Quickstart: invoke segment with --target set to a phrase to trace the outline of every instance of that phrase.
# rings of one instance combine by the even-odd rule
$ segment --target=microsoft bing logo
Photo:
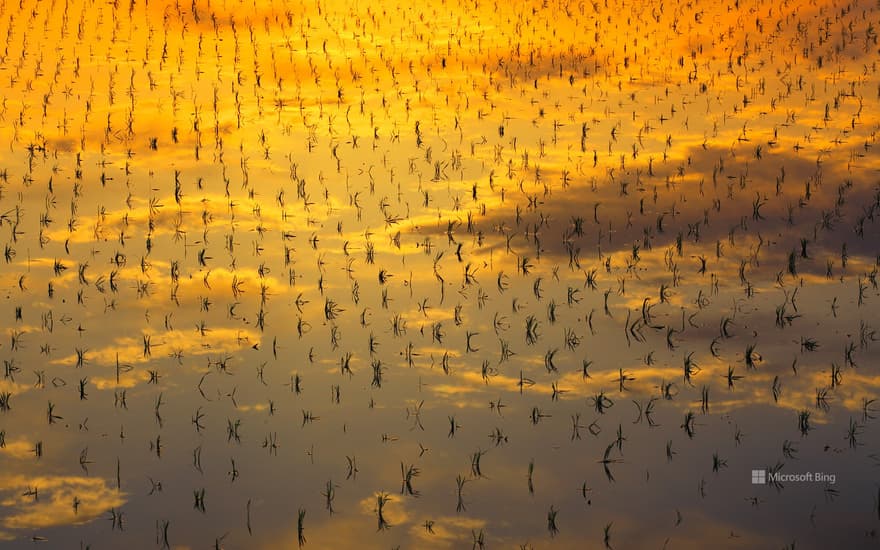
[[[766,470],[751,470],[751,484],[766,484]]]

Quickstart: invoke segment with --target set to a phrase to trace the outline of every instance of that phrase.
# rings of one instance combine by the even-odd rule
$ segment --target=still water
[[[771,548],[877,547],[880,524],[878,217],[880,213],[880,91],[877,2],[519,2],[297,2],[0,1],[0,214],[3,378],[0,382],[0,538],[4,547],[103,548]]]

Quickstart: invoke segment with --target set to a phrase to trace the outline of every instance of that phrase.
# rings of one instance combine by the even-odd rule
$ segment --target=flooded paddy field
[[[0,195],[0,359],[0,547],[116,548],[873,548],[880,544],[880,322],[877,274],[880,257],[880,90],[877,1],[565,2],[304,2],[0,1]]]

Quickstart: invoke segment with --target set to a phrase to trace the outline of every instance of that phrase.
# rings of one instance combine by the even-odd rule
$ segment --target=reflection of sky
[[[0,32],[7,36],[1,71],[0,233],[5,249],[0,431],[5,466],[0,485],[0,538],[24,544],[34,536],[101,546],[162,544],[165,521],[171,546],[273,547],[297,544],[297,511],[303,508],[306,546],[455,548],[483,539],[490,546],[602,547],[642,547],[871,547],[877,540],[877,314],[878,131],[875,6],[865,1],[843,11],[834,3],[709,6],[611,3],[494,5],[295,3],[276,1],[253,6],[69,4],[0,10]],[[751,470],[783,463],[781,472],[834,472],[836,485],[786,483],[781,489],[749,484]],[[401,492],[402,469],[412,466],[417,497]],[[388,529],[378,529],[377,497],[385,493]],[[555,537],[547,526],[550,509],[558,511]],[[205,513],[192,505],[204,488]],[[456,476],[465,478],[459,509]]]

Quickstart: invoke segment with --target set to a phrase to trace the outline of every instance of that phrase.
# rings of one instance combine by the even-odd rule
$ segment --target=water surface
[[[0,382],[0,539],[13,548],[46,541],[54,547],[395,548],[528,547],[539,548],[780,548],[875,547],[880,520],[877,274],[880,201],[876,2],[728,2],[715,5],[660,2],[388,2],[38,2],[0,3],[0,32],[7,37],[0,64],[0,222],[4,377]]]

